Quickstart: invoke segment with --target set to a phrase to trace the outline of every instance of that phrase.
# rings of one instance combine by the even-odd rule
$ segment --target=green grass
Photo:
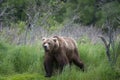
[[[45,80],[45,77],[40,75],[41,74],[35,73],[32,74],[28,73],[24,73],[22,74],[15,74],[10,76],[2,77],[1,76],[0,80]]]
[[[48,79],[44,77],[45,73],[43,65],[44,53],[44,52],[40,44],[28,45],[12,45],[2,42],[0,42],[0,80],[48,80]],[[118,58],[117,63],[113,69],[108,63],[107,56],[106,58],[105,52],[104,45],[98,44],[93,44],[95,45],[88,43],[81,43],[83,44],[78,44],[78,48],[80,53],[80,57],[83,62],[84,62],[85,66],[85,72],[82,72],[79,68],[74,65],[73,64],[71,68],[68,66],[66,66],[64,70],[61,74],[55,73],[54,74],[49,80],[120,80],[120,55]]]

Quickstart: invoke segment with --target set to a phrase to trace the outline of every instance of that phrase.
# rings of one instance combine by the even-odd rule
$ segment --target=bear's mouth
[[[49,52],[50,51],[45,49],[45,52]]]
[[[45,52],[49,52],[49,49],[45,48],[44,47]]]

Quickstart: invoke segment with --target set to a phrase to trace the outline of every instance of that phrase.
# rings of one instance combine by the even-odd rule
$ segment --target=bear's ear
[[[53,41],[56,42],[57,40],[57,38],[53,38]]]
[[[47,39],[44,37],[43,36],[42,41],[45,41]]]

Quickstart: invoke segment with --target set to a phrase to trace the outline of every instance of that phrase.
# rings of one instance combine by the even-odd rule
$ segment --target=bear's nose
[[[44,49],[46,52],[49,51],[47,46],[44,46]]]
[[[47,47],[48,46],[44,45],[44,48],[47,49]]]

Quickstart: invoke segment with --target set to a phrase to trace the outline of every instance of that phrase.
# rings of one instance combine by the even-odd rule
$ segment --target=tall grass
[[[43,66],[42,68],[43,64],[42,64],[43,62],[43,51],[40,46],[41,45],[32,45],[34,46],[26,45],[17,46],[15,45],[7,46],[7,44],[1,42],[0,45],[0,74],[7,74],[16,73],[31,72],[42,72]]]
[[[39,43],[32,45],[10,45],[6,43],[2,42],[0,42],[0,80],[44,80],[48,79],[44,77],[45,72],[43,66],[44,52],[41,46],[41,43]],[[117,63],[115,68],[110,68],[112,67],[108,64],[106,55],[105,54],[105,50],[103,45],[99,44],[94,44],[94,45],[88,42],[89,43],[81,43],[80,45],[78,41],[78,48],[80,53],[80,57],[83,62],[84,62],[85,66],[85,72],[82,72],[79,68],[74,65],[70,66],[72,67],[66,66],[61,74],[59,74],[55,73],[50,79],[51,80],[119,80],[120,78],[120,71],[117,70],[120,70],[120,62],[119,64],[120,57],[118,58]]]

